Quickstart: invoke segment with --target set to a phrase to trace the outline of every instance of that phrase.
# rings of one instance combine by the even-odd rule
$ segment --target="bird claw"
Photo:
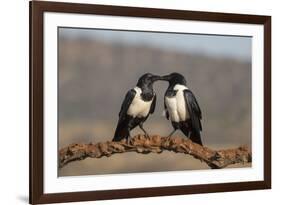
[[[169,141],[173,138],[171,136],[167,136],[166,139],[166,141]]]

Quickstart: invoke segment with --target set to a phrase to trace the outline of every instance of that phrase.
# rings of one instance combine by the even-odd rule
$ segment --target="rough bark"
[[[207,147],[204,147],[198,144],[194,143],[190,140],[186,138],[176,137],[169,138],[156,135],[146,138],[142,135],[135,135],[127,144],[125,141],[115,142],[110,141],[93,144],[72,144],[66,147],[59,150],[59,167],[61,168],[70,162],[78,160],[82,160],[88,157],[95,158],[99,158],[105,156],[109,157],[114,154],[118,153],[135,152],[143,154],[154,153],[160,153],[164,151],[164,150],[173,151],[177,153],[182,153],[190,155],[199,160],[206,163],[210,168],[215,169],[224,168],[229,165],[239,163],[247,163],[252,161],[252,157],[251,150],[246,146],[241,146],[237,148],[232,149],[218,150],[213,150]]]

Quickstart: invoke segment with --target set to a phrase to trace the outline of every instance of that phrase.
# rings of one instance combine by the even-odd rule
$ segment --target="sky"
[[[215,57],[222,57],[233,58],[239,60],[251,62],[252,37],[243,36],[227,36],[211,35],[167,33],[151,32],[128,31],[110,30],[94,29],[74,28],[59,28],[60,35],[63,37],[74,38],[86,38],[95,40],[99,40],[107,42],[118,43],[133,45],[145,45],[158,48],[172,50],[189,53],[203,54],[208,56]]]

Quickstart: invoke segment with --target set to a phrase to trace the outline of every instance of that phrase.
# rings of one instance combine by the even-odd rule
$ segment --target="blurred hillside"
[[[152,47],[121,44],[90,40],[86,38],[66,38],[60,37],[59,44],[59,148],[71,143],[78,142],[94,142],[111,140],[114,132],[120,107],[127,90],[135,86],[138,77],[147,72],[163,75],[176,71],[183,74],[187,79],[188,86],[195,94],[203,112],[203,142],[206,146],[221,147],[225,148],[243,144],[251,145],[251,63],[225,58],[217,58],[199,54],[185,53]],[[155,113],[151,116],[144,125],[148,132],[165,136],[172,130],[171,124],[162,115],[164,93],[168,86],[167,82],[156,82],[154,88],[157,95],[157,105]],[[138,128],[132,134],[140,132]],[[182,134],[178,131],[177,136]]]

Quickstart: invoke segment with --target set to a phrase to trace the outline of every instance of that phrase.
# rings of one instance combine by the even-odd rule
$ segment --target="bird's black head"
[[[184,76],[178,73],[174,72],[175,73],[172,73],[168,75],[163,76],[162,75],[161,80],[168,81],[170,85],[174,85],[178,84],[182,85],[186,85],[186,80]]]
[[[151,87],[155,81],[160,80],[161,78],[160,76],[151,74],[152,73],[147,73],[143,75],[142,75],[139,79],[137,83],[137,86],[141,88],[146,87]]]

